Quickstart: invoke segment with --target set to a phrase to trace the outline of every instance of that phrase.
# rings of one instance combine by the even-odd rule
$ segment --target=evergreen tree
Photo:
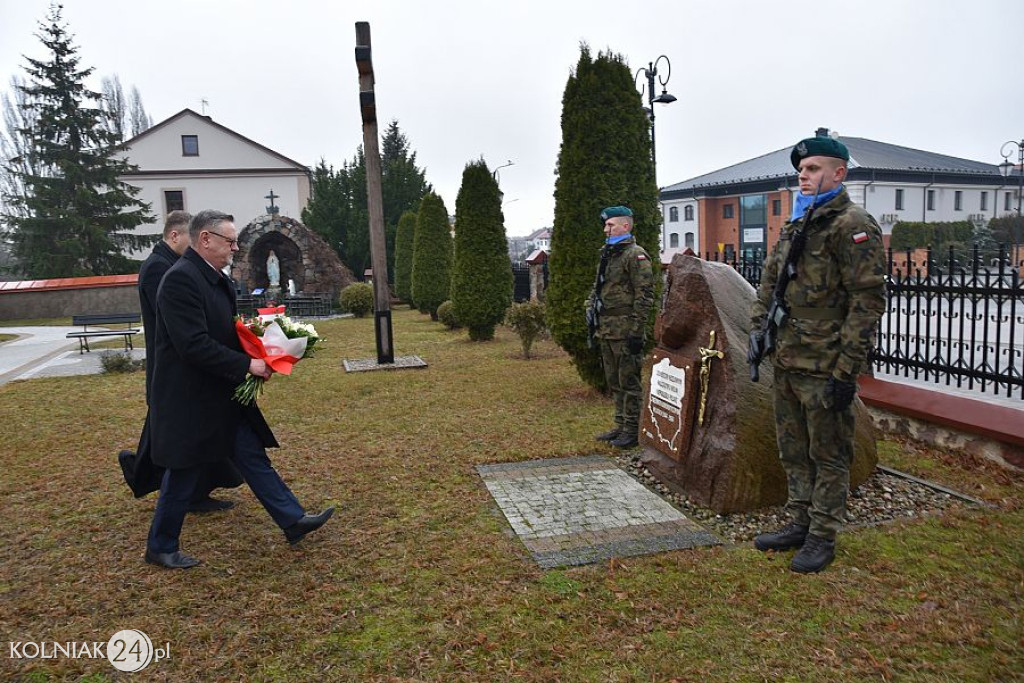
[[[412,298],[420,312],[430,314],[432,320],[437,320],[437,310],[441,303],[449,298],[450,282],[450,274],[453,251],[447,210],[441,197],[432,192],[424,197],[419,206],[414,239],[412,274]]]
[[[345,243],[346,263],[358,279],[362,279],[366,269],[371,268],[372,264],[369,228],[369,218],[365,155],[361,144],[353,160],[344,167],[343,191],[348,200],[349,209],[345,218]]]
[[[633,236],[657,260],[660,217],[651,151],[649,123],[633,81],[632,73],[621,56],[603,52],[594,60],[585,44],[574,72],[570,75],[563,95],[562,140],[558,158],[549,288],[546,301],[548,325],[556,342],[568,352],[582,379],[593,387],[605,387],[598,349],[588,349],[584,304],[594,282],[604,237],[600,211],[607,206],[624,205],[632,209],[635,221]]]
[[[51,53],[48,61],[27,58],[28,83],[21,86],[34,126],[20,132],[31,137],[42,173],[16,172],[24,183],[25,195],[4,198],[15,208],[4,217],[10,229],[14,253],[26,277],[38,278],[112,274],[130,270],[129,262],[122,252],[127,249],[139,250],[152,243],[156,237],[134,235],[134,228],[150,221],[147,204],[134,198],[138,191],[117,179],[135,167],[115,156],[117,139],[101,125],[102,111],[88,104],[98,102],[102,96],[86,89],[84,82],[93,69],[79,69],[79,58],[61,17],[61,5],[52,5],[46,23],[40,23],[40,39]]]
[[[394,282],[396,295],[401,301],[412,304],[412,280],[413,253],[417,218],[417,214],[412,211],[405,211],[398,222],[395,241],[395,275]]]
[[[395,282],[396,235],[398,223],[403,213],[410,210],[415,211],[423,197],[432,189],[425,179],[425,172],[416,166],[416,153],[410,151],[408,140],[400,130],[397,120],[393,120],[389,125],[382,139],[381,146],[382,192],[383,214],[385,224],[389,281]]]
[[[512,300],[513,280],[501,207],[501,194],[495,179],[483,160],[469,163],[465,168],[456,204],[454,264],[452,271],[451,298],[456,318],[468,329],[471,340],[482,341],[493,339],[495,327],[501,322]]]

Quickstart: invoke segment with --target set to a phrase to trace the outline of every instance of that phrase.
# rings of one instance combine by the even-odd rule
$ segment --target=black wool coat
[[[224,460],[233,451],[236,432],[242,420],[248,420],[266,447],[276,447],[278,443],[257,406],[245,407],[232,399],[233,391],[246,377],[251,358],[241,349],[234,326],[236,310],[234,288],[229,279],[210,266],[191,246],[164,276],[158,290],[153,388],[150,405],[152,461],[156,464],[173,470]]]
[[[145,334],[146,356],[148,360],[146,367],[146,400],[149,404],[155,355],[157,293],[162,277],[180,257],[162,239],[154,247],[152,252],[142,265],[140,270],[138,284],[141,312]]]

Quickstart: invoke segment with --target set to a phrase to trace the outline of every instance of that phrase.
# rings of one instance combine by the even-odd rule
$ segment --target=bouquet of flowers
[[[276,372],[287,375],[291,374],[292,368],[299,360],[313,356],[316,348],[323,340],[312,325],[295,321],[284,315],[284,306],[271,309],[258,309],[261,315],[248,319],[238,315],[235,320],[236,332],[243,349],[250,357],[262,359]],[[252,405],[264,392],[265,379],[249,375],[235,390],[234,399],[244,405]]]

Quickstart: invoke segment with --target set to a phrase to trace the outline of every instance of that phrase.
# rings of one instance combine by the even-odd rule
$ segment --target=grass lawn
[[[882,462],[951,486],[995,504],[842,534],[836,563],[820,576],[801,576],[788,571],[789,554],[768,557],[746,546],[679,551],[568,570],[539,570],[513,536],[473,468],[478,464],[610,452],[591,440],[610,421],[611,402],[583,387],[567,359],[550,341],[538,342],[534,360],[519,360],[519,341],[504,328],[492,343],[475,343],[404,307],[393,315],[396,351],[425,358],[429,369],[345,374],[341,360],[375,357],[372,319],[341,319],[316,324],[328,342],[316,358],[302,362],[293,376],[273,379],[261,404],[283,447],[272,454],[276,467],[311,511],[336,504],[340,511],[326,527],[292,549],[246,487],[219,494],[240,502],[234,511],[187,518],[181,546],[204,562],[190,571],[165,571],[141,562],[154,496],[134,501],[121,477],[114,454],[134,444],[144,416],[143,373],[18,381],[0,387],[0,517],[0,641],[106,642],[119,629],[140,629],[157,645],[170,644],[170,658],[149,665],[142,680],[195,681],[497,681],[1010,681],[1024,677],[1021,601],[1024,586],[1024,479],[979,460],[881,441]],[[123,681],[108,661],[92,659],[14,660],[0,656],[0,679]]]

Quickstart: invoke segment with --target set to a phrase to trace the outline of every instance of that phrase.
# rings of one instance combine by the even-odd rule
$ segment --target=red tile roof
[[[123,275],[97,276],[70,278],[62,278],[39,280],[12,281],[0,282],[0,294],[16,292],[95,288],[119,286],[136,286],[138,281],[138,274]]]

